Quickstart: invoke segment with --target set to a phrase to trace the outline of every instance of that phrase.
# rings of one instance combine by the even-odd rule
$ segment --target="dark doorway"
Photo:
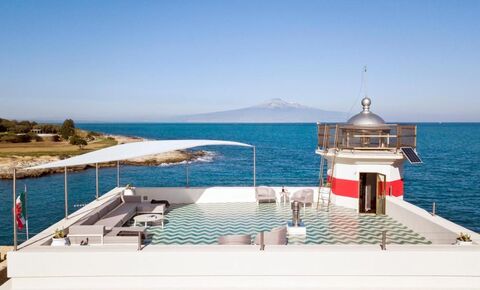
[[[359,213],[376,213],[376,187],[377,173],[360,173],[360,180]]]
[[[359,188],[359,213],[368,213],[385,214],[385,175],[377,173],[360,173]]]

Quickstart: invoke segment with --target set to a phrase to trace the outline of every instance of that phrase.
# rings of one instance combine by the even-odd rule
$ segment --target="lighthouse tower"
[[[416,134],[417,130],[415,125],[386,124],[382,118],[371,111],[371,98],[365,97],[361,102],[363,110],[349,119],[346,123],[338,124],[318,124],[318,148],[316,153],[322,156],[320,180],[322,186],[331,187],[329,201],[355,208],[361,213],[368,213],[385,214],[385,196],[387,195],[403,198],[404,191],[403,178],[403,162],[408,159],[411,163],[421,163],[420,159],[416,153]]]

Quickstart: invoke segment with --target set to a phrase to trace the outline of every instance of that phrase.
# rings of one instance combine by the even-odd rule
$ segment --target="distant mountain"
[[[258,105],[239,109],[199,114],[179,116],[170,118],[163,121],[174,122],[194,122],[217,123],[237,122],[242,123],[267,123],[322,122],[332,122],[345,121],[347,118],[347,114],[342,112],[328,111],[302,105],[297,103],[289,102],[277,98]]]

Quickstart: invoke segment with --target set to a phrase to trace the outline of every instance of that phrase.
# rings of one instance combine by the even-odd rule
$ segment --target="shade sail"
[[[220,145],[233,146],[254,147],[248,144],[230,141],[212,140],[160,140],[158,141],[150,141],[127,143],[106,148],[95,151],[70,158],[26,168],[24,169],[46,169],[50,168],[75,166],[124,160],[156,154],[202,146]]]

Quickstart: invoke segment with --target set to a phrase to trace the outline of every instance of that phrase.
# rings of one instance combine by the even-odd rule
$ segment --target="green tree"
[[[45,133],[51,133],[55,134],[59,132],[59,126],[50,124],[40,124],[42,125],[38,125],[38,129],[39,128]]]
[[[3,132],[10,131],[8,132],[12,131],[12,129],[15,125],[16,124],[12,121],[6,119],[2,119],[0,122],[1,122],[2,127],[4,127],[5,131]]]
[[[2,120],[0,118],[0,132],[6,132],[7,131],[7,127],[3,124]]]
[[[13,127],[11,131],[14,133],[20,134],[21,133],[26,133],[30,132],[31,128],[28,124],[22,123],[24,124],[18,124],[14,127]]]
[[[84,148],[82,147],[88,145],[87,141],[79,136],[78,135],[74,135],[70,137],[70,141],[69,141],[71,145],[75,145],[79,146],[80,149]]]
[[[75,125],[73,120],[71,119],[66,119],[63,123],[60,129],[60,132],[59,132],[63,139],[67,140],[72,136],[75,134]]]

